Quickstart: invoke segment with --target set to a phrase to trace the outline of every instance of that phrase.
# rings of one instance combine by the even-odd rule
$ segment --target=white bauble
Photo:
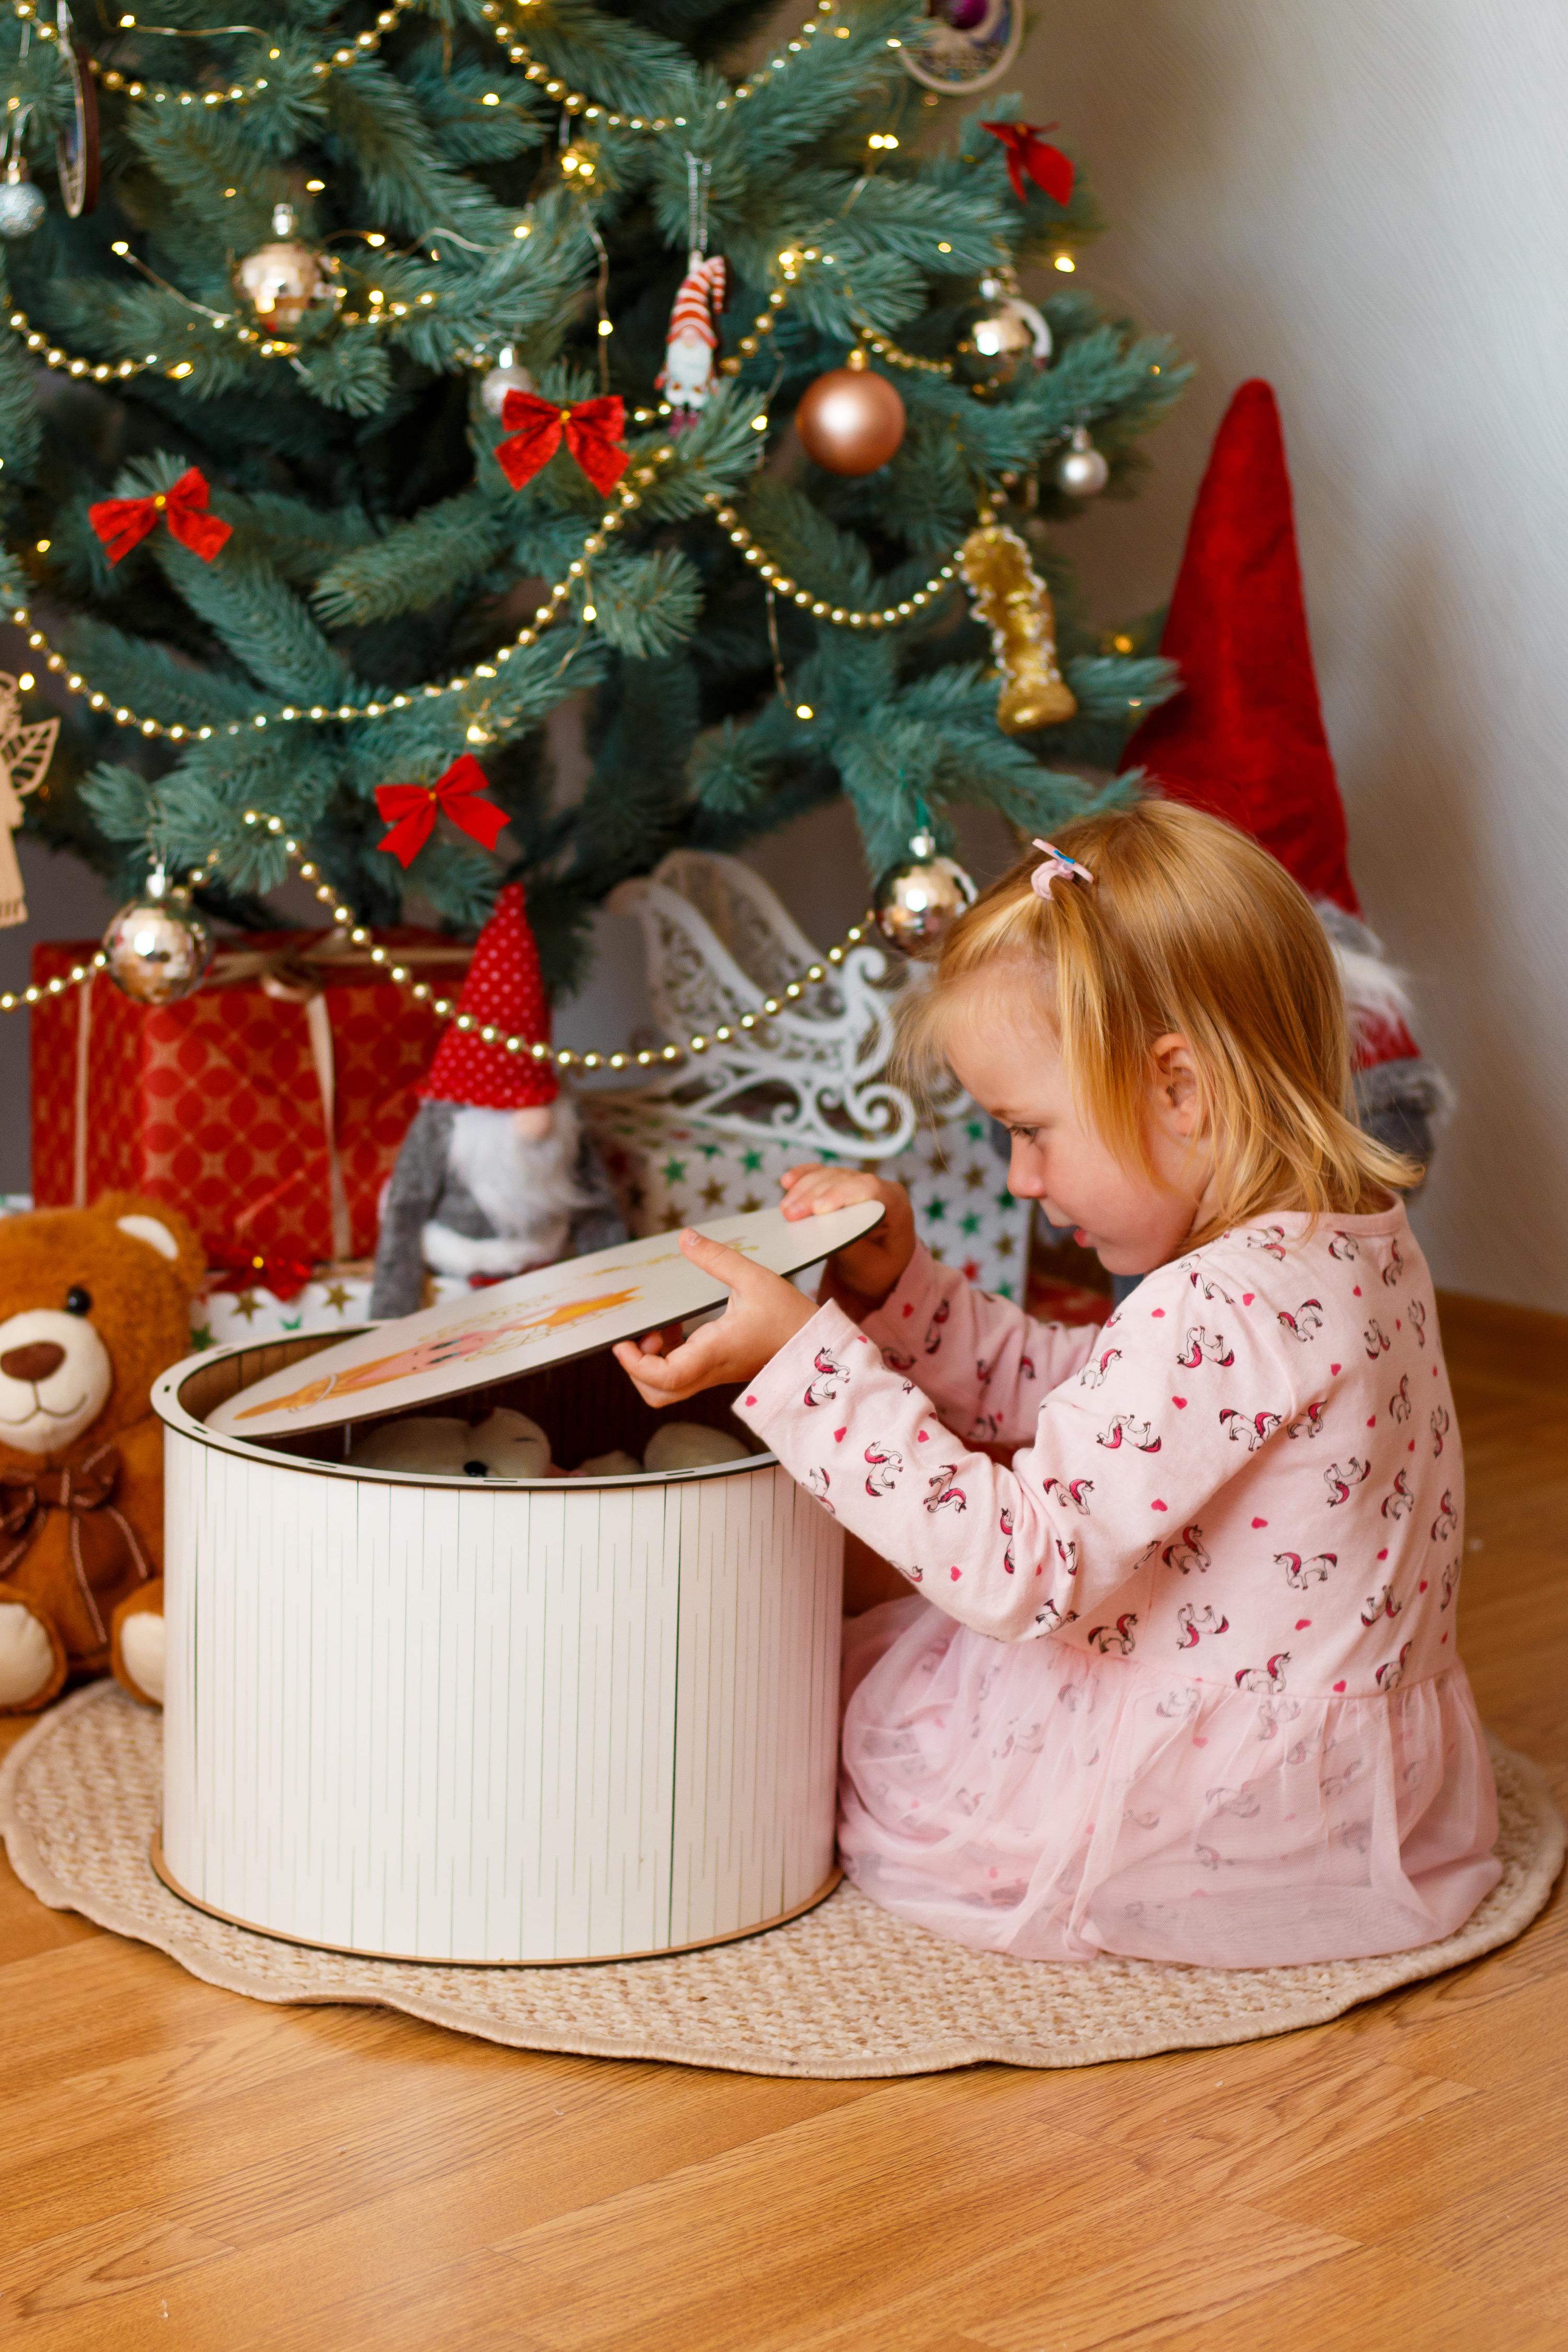
[[[481,378],[479,391],[481,403],[487,413],[500,419],[509,394],[513,391],[530,393],[535,390],[535,382],[531,373],[516,362],[514,347],[506,343],[499,352],[497,364]]]
[[[1068,446],[1058,461],[1055,469],[1055,478],[1058,487],[1068,495],[1084,498],[1097,495],[1105,488],[1109,473],[1107,459],[1093,446],[1086,429],[1080,425],[1074,429]]]
[[[26,163],[19,157],[12,157],[0,182],[0,236],[14,242],[35,232],[44,218],[47,207],[45,197],[29,178]]]

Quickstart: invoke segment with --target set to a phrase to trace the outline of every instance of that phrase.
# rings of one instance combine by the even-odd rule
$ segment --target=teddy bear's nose
[[[0,1372],[11,1379],[29,1383],[36,1383],[48,1379],[65,1360],[66,1350],[55,1342],[40,1341],[10,1349],[0,1355]]]

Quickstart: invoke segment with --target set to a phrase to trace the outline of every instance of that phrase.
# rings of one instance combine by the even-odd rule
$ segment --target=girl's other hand
[[[677,1402],[716,1384],[745,1382],[755,1375],[816,1315],[816,1307],[784,1278],[754,1264],[742,1254],[688,1229],[679,1235],[680,1249],[696,1265],[725,1285],[731,1293],[725,1312],[680,1340],[679,1325],[616,1344],[612,1351],[645,1402],[657,1407]]]
[[[882,1222],[868,1234],[828,1258],[821,1296],[835,1298],[857,1319],[886,1301],[909,1265],[916,1242],[913,1209],[905,1189],[866,1172],[807,1163],[784,1172],[784,1214],[792,1220],[870,1201],[879,1202],[885,1209]]]

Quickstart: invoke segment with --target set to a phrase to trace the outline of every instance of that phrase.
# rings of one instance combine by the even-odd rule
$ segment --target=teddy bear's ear
[[[205,1251],[184,1218],[163,1203],[130,1194],[110,1194],[94,1203],[95,1213],[110,1219],[121,1233],[155,1252],[159,1259],[167,1264],[188,1296],[195,1296],[201,1287],[205,1274]]]
[[[178,1244],[171,1232],[155,1218],[142,1214],[130,1213],[117,1218],[116,1223],[119,1229],[153,1246],[166,1259],[172,1262],[178,1258]]]

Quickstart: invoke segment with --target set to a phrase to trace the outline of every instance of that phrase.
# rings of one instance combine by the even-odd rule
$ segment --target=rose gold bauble
[[[234,270],[235,282],[263,326],[276,331],[292,327],[310,306],[322,299],[329,289],[320,257],[310,247],[292,236],[294,218],[292,208],[281,203],[274,208],[275,240],[260,246],[239,261]]]
[[[889,461],[900,446],[906,427],[905,404],[889,380],[868,368],[862,352],[856,350],[846,367],[822,374],[808,386],[795,411],[796,430],[808,455],[826,469],[845,477],[866,476]]]

